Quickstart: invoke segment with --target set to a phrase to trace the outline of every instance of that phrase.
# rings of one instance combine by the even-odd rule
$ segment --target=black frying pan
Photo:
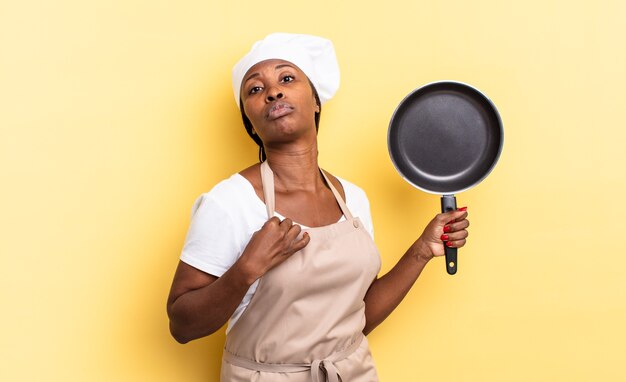
[[[413,91],[402,100],[392,116],[388,132],[388,148],[393,163],[402,177],[415,187],[429,193],[442,195],[441,199],[442,213],[457,209],[455,194],[468,189],[482,181],[493,169],[501,153],[503,144],[503,125],[495,105],[482,93],[474,87],[460,82],[448,81],[441,81],[428,84]],[[446,266],[448,274],[455,274],[457,270],[457,249],[444,246],[446,255]]]

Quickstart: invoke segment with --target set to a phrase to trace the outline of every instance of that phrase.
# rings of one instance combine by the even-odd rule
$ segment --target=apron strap
[[[261,163],[261,177],[262,181],[264,198],[266,207],[267,214],[269,219],[273,217],[275,212],[275,205],[274,182],[274,176],[272,171],[269,165],[267,160]]]
[[[223,360],[228,363],[233,365],[255,371],[278,373],[293,373],[310,371],[311,377],[313,382],[340,382],[341,375],[335,364],[335,363],[347,358],[357,350],[365,337],[361,334],[349,347],[341,351],[334,353],[323,359],[317,359],[310,363],[276,364],[257,362],[256,361],[241,357],[231,353],[225,349],[223,353]]]
[[[263,187],[263,191],[267,214],[269,219],[274,216],[275,212],[274,174],[269,165],[267,160],[261,163],[261,178]],[[353,217],[345,202],[339,193],[333,185],[323,170],[319,169],[326,182],[333,194],[339,206],[347,220],[352,220]]]
[[[332,183],[326,175],[324,170],[320,169],[320,171],[322,174],[332,192],[335,197],[335,198],[343,213],[347,220],[351,220],[354,218],[353,217],[346,204],[340,194],[333,185]]]

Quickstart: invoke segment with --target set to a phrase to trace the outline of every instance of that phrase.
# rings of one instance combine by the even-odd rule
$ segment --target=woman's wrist
[[[238,260],[231,268],[237,275],[239,280],[244,283],[248,287],[252,285],[259,277],[256,272],[253,271],[254,268],[249,262],[245,261],[243,256],[238,259]]]
[[[420,237],[415,242],[412,247],[412,253],[415,260],[426,265],[434,256],[428,245],[424,241],[422,237]]]

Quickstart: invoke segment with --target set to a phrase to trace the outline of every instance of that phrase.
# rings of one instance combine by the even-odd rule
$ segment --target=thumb
[[[462,208],[444,213],[444,217],[447,224],[450,224],[456,221],[459,221],[464,219],[468,216],[467,207],[460,207]]]

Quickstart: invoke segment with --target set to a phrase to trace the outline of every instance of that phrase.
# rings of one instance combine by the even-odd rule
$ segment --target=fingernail
[[[444,234],[445,233],[447,233],[451,231],[451,228],[450,227],[446,225],[446,226],[443,227]]]
[[[451,247],[452,247],[452,242],[449,241],[445,243],[446,246]]]
[[[448,235],[444,234],[442,235],[441,236],[441,240],[443,241],[447,241],[449,237]]]
[[[463,207],[458,209],[460,211],[466,211],[467,209],[467,207]]]

